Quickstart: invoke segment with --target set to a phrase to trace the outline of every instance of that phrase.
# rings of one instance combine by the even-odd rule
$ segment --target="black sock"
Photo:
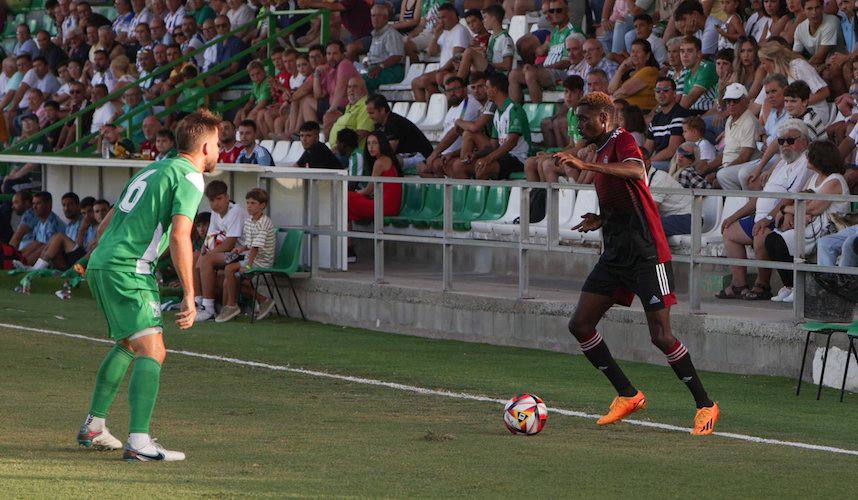
[[[681,342],[677,341],[671,349],[666,354],[669,363],[679,379],[685,383],[692,394],[695,400],[697,408],[710,407],[714,404],[708,396],[695,369],[687,349]]]
[[[588,339],[583,341],[579,341],[583,353],[591,363],[595,367],[604,373],[620,396],[627,397],[634,396],[637,392],[625,375],[614,359],[602,337],[597,331],[594,331],[592,336]]]

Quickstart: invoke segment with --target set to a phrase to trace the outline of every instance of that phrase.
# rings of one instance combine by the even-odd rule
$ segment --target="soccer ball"
[[[536,435],[543,429],[548,417],[548,412],[545,404],[542,399],[535,395],[525,393],[514,397],[505,405],[503,414],[504,424],[509,431],[514,434]]]

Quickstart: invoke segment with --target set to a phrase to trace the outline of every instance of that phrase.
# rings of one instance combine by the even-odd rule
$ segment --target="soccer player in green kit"
[[[175,320],[180,330],[193,326],[196,314],[192,273],[193,259],[191,232],[204,188],[203,172],[214,172],[218,157],[218,130],[220,118],[203,109],[187,116],[178,125],[175,136],[178,156],[155,162],[139,172],[129,181],[116,204],[99,227],[99,245],[91,255],[86,273],[93,294],[108,323],[109,337],[117,342],[104,358],[97,375],[89,413],[77,437],[79,445],[99,449],[119,449],[123,444],[110,434],[105,422],[110,407],[129,367],[133,364],[128,389],[130,413],[129,438],[124,447],[123,459],[131,461],[173,461],[185,459],[184,453],[165,449],[149,436],[150,421],[157,397],[161,369],[166,353],[163,336],[159,291],[153,268],[167,246],[182,286],[183,294],[180,311]]]

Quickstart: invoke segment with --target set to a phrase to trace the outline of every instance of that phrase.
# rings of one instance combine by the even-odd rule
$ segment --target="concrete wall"
[[[321,322],[426,337],[580,353],[579,345],[567,331],[567,322],[575,307],[572,303],[538,300],[520,301],[450,292],[428,291],[385,285],[380,286],[343,279],[319,278],[295,281],[307,318]],[[688,347],[698,368],[723,372],[794,377],[797,373],[805,335],[788,322],[764,322],[708,315],[693,315],[674,313],[672,317],[673,331]],[[616,307],[611,310],[599,326],[614,355],[619,359],[666,365],[664,355],[650,343],[644,316],[641,311]],[[289,310],[297,312],[289,294]]]

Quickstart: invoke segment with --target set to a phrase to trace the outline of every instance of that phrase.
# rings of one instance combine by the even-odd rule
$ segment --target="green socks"
[[[118,391],[127,370],[134,358],[133,353],[117,343],[105,357],[97,374],[96,382],[91,403],[90,414],[96,417],[106,418],[110,407]]]
[[[142,356],[137,358],[132,371],[129,384],[129,400],[130,416],[129,433],[149,433],[150,423],[158,392],[161,366],[153,357]]]

